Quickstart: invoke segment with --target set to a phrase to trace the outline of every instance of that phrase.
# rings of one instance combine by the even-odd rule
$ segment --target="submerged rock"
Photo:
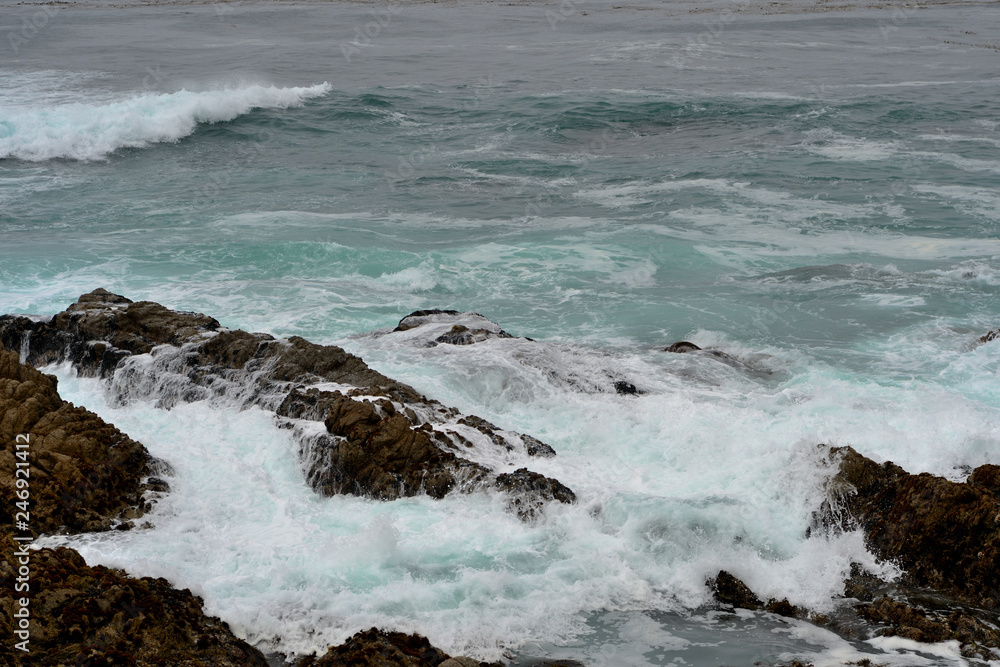
[[[672,344],[665,348],[664,351],[675,353],[684,353],[692,351],[700,351],[703,349],[689,341],[680,341]]]
[[[748,363],[720,350],[712,349],[704,349],[695,344],[688,341],[678,341],[664,348],[663,351],[673,353],[707,357],[720,362],[751,376],[761,379],[765,379],[773,375],[774,371],[768,368],[760,366],[754,363]],[[766,355],[755,355],[758,357],[766,359]]]
[[[617,393],[623,395],[636,395],[640,393],[634,385],[624,380],[614,382],[614,387]]]
[[[508,493],[510,497],[509,506],[522,518],[530,520],[535,519],[547,502],[555,500],[565,504],[571,504],[576,502],[575,494],[567,487],[555,480],[522,468],[510,473],[506,473],[498,475],[495,483],[498,488]]]
[[[201,600],[186,589],[177,591],[165,579],[133,578],[120,571],[100,566],[90,567],[76,551],[68,548],[42,549],[31,552],[29,654],[13,647],[15,602],[14,579],[17,547],[10,536],[0,536],[0,610],[0,631],[6,639],[0,645],[0,663],[7,665],[59,666],[64,665],[211,665],[217,667],[266,667],[267,661],[261,652],[234,636],[225,621],[204,614]]]
[[[149,476],[167,471],[166,465],[150,456],[145,447],[89,411],[62,400],[58,394],[56,378],[19,362],[18,353],[0,349],[0,442],[4,443],[0,455],[0,529],[9,530],[14,527],[16,479],[25,474],[30,482],[30,526],[36,535],[64,532],[72,533],[130,527],[132,521],[149,509],[146,492],[164,490],[165,482]],[[19,449],[15,444],[26,440],[28,447]]]
[[[8,315],[0,317],[0,342],[19,351],[32,363],[71,362],[81,374],[99,376],[111,382],[112,398],[123,404],[135,399],[156,401],[160,407],[202,400],[219,401],[240,407],[257,406],[274,411],[298,438],[308,481],[320,494],[347,493],[388,500],[423,493],[439,498],[454,490],[497,489],[495,464],[499,457],[513,470],[523,457],[554,455],[552,448],[534,438],[499,428],[476,416],[465,416],[368,367],[362,359],[335,346],[318,345],[295,335],[284,341],[267,334],[225,329],[214,319],[203,314],[173,311],[153,302],[137,302],[101,289],[84,295],[68,309],[47,320]],[[460,314],[449,311],[418,311],[400,321],[400,331],[427,326],[432,321],[442,326],[457,326],[440,320]],[[510,337],[501,328],[476,314],[467,315],[481,320],[492,337]],[[322,433],[303,422],[320,422]]]
[[[910,474],[890,461],[879,465],[848,447],[830,449],[829,458],[838,468],[828,485],[829,497],[817,515],[817,523],[837,529],[863,528],[869,549],[879,558],[896,562],[906,571],[905,581],[910,584],[934,589],[959,600],[988,609],[1000,609],[1000,498],[996,493],[996,466],[984,466],[974,472],[969,482],[958,483],[928,474]]]
[[[418,310],[402,318],[392,333],[408,332],[417,329],[426,334],[428,347],[439,344],[460,345],[471,345],[493,339],[511,339],[515,337],[502,329],[499,325],[478,313],[434,309],[430,310]]]

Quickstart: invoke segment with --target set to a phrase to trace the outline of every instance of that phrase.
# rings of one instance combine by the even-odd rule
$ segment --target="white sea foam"
[[[285,88],[257,85],[201,92],[182,91],[162,94],[140,94],[121,99],[96,103],[64,103],[41,107],[0,106],[0,158],[16,158],[32,161],[66,158],[78,160],[98,160],[123,147],[143,147],[160,142],[175,142],[193,133],[198,124],[229,121],[256,108],[287,108],[301,105],[308,99],[323,96],[332,89],[325,83],[309,87]]]
[[[816,443],[850,444],[875,459],[891,458],[909,469],[949,474],[957,464],[980,463],[1000,437],[997,415],[983,404],[990,394],[967,398],[962,393],[920,383],[902,388],[869,383],[775,349],[770,364],[789,368],[788,381],[762,380],[710,357],[663,353],[619,354],[549,343],[504,338],[475,345],[424,347],[417,330],[352,339],[352,347],[380,368],[430,394],[506,427],[534,434],[557,448],[558,457],[525,463],[566,483],[578,493],[578,506],[553,506],[541,524],[523,525],[488,494],[384,503],[349,497],[320,498],[305,484],[291,432],[277,428],[269,413],[196,403],[177,405],[168,412],[139,401],[114,409],[103,403],[97,383],[56,368],[64,396],[96,410],[174,465],[173,489],[148,517],[155,529],[52,539],[77,546],[88,560],[124,567],[135,575],[161,575],[204,596],[209,613],[221,615],[238,633],[264,646],[294,653],[312,652],[371,625],[424,633],[447,651],[497,660],[505,649],[584,636],[594,610],[690,610],[709,601],[704,579],[727,568],[763,596],[830,611],[853,561],[891,578],[899,573],[866,552],[861,534],[804,537],[828,473]],[[694,637],[628,616],[626,636],[687,652]],[[953,371],[955,386],[992,383],[989,359],[982,356]],[[751,353],[717,332],[691,332],[691,339],[748,360]],[[626,377],[646,394],[618,397],[608,387],[613,376]],[[819,655],[845,655],[857,649],[817,636],[805,643],[830,644]],[[948,350],[956,364],[971,353]],[[890,657],[911,647],[886,646]],[[995,354],[985,345],[970,354]],[[594,664],[616,664],[597,655]]]

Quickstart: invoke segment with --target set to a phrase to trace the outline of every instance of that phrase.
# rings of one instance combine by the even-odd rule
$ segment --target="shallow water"
[[[0,45],[0,311],[52,314],[95,287],[216,316],[223,324],[341,345],[433,398],[546,441],[560,454],[529,466],[574,488],[579,505],[551,508],[543,522],[525,526],[488,495],[380,502],[316,496],[305,484],[292,437],[261,411],[194,403],[164,411],[147,402],[111,403],[94,383],[57,368],[64,397],[97,411],[175,467],[172,489],[149,518],[156,530],[65,538],[89,559],[192,588],[239,633],[267,650],[306,654],[373,625],[421,632],[446,651],[525,663],[533,656],[576,658],[593,665],[738,664],[799,658],[832,665],[873,653],[886,664],[962,664],[954,648],[879,641],[851,644],[819,629],[761,614],[710,613],[705,579],[727,568],[761,594],[827,612],[835,609],[851,561],[873,564],[858,535],[805,537],[827,475],[816,444],[851,445],[870,457],[961,480],[969,467],[996,460],[1000,433],[999,346],[975,341],[1000,321],[1000,109],[994,52],[999,16],[985,5],[764,16],[743,3],[613,9],[609,3],[564,6],[284,4],[60,9],[27,41]],[[496,340],[469,347],[435,346],[385,332],[411,310],[432,307],[478,311],[525,340]],[[0,35],[16,34],[41,9],[0,4]],[[677,339],[725,351],[734,361],[661,351]],[[645,393],[619,397],[612,388],[620,378]],[[374,20],[372,42],[351,43]]]

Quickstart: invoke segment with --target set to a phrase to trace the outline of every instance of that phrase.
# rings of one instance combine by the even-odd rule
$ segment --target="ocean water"
[[[50,539],[76,547],[87,559],[191,588],[239,634],[265,650],[294,656],[316,651],[370,626],[420,632],[449,653],[526,664],[534,657],[573,658],[590,665],[740,665],[798,659],[829,666],[866,657],[888,665],[968,665],[952,644],[920,645],[896,638],[849,642],[814,626],[761,613],[713,612],[704,580],[727,568],[759,593],[832,614],[844,603],[842,579],[855,561],[893,578],[893,565],[875,563],[859,534],[805,536],[829,475],[816,444],[851,445],[867,456],[959,480],[974,466],[1000,460],[1000,344],[976,341],[1000,323],[1000,14],[989,4],[832,10],[828,5],[790,4],[777,14],[749,2],[637,4],[566,0],[554,3],[251,3],[145,6],[0,4],[0,312],[54,314],[94,287],[212,315],[228,326],[340,345],[433,398],[551,443],[558,457],[525,463],[575,489],[578,505],[553,507],[538,524],[522,524],[490,494],[384,503],[349,497],[320,498],[307,487],[291,436],[262,411],[196,403],[161,411],[150,402],[117,403],[95,382],[58,367],[62,396],[100,413],[174,466],[173,488],[148,518],[154,530]],[[480,312],[522,339],[430,348],[384,332],[413,309],[436,307]],[[678,339],[727,352],[734,362],[662,351]],[[638,396],[615,395],[616,378],[636,384]]]

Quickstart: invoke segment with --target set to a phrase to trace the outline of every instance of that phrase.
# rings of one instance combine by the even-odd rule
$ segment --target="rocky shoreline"
[[[559,481],[530,470],[523,462],[556,455],[550,446],[530,436],[507,430],[474,415],[465,415],[381,374],[340,348],[226,328],[204,314],[173,311],[153,302],[138,302],[98,289],[49,319],[0,315],[0,461],[3,504],[0,508],[0,608],[0,633],[13,634],[19,537],[143,528],[142,517],[168,489],[169,462],[153,458],[143,446],[97,416],[60,399],[55,378],[32,367],[68,361],[80,375],[102,377],[115,401],[153,400],[163,407],[196,401],[271,410],[280,425],[294,432],[305,478],[316,493],[357,495],[385,501],[421,494],[438,499],[452,493],[502,494],[510,511],[526,522],[542,520],[549,503],[576,503],[575,493]],[[830,617],[793,606],[786,600],[761,600],[735,576],[724,570],[707,582],[721,609],[754,609],[806,620],[853,640],[871,632],[923,642],[956,641],[967,658],[997,660],[1000,653],[1000,465],[983,465],[961,484],[927,474],[911,474],[890,462],[876,463],[850,448],[821,447],[830,472],[826,501],[814,511],[813,535],[861,529],[872,554],[899,565],[906,575],[890,584],[856,566],[844,583],[849,616]],[[224,621],[203,614],[201,599],[160,579],[138,578],[101,566],[89,567],[75,550],[46,548],[31,552],[31,660],[5,642],[0,651],[5,664],[264,665],[269,658],[234,635]],[[422,637],[370,628],[320,656],[300,658],[299,666],[370,665],[465,667],[486,665],[471,658],[447,656]],[[454,311],[418,311],[402,319],[394,334],[426,327],[433,345],[471,345],[511,335],[482,316]],[[30,436],[31,534],[15,531],[15,438],[19,433]]]

